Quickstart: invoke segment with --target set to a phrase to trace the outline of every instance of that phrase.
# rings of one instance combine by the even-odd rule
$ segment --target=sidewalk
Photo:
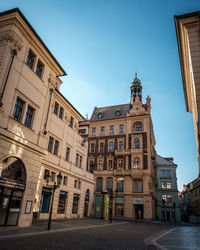
[[[59,220],[55,220],[51,222],[51,229],[49,232],[47,229],[48,221],[41,221],[29,227],[25,228],[21,228],[14,226],[15,227],[10,226],[4,227],[0,227],[0,239],[4,238],[33,235],[40,234],[52,233],[65,231],[69,231],[88,228],[92,228],[104,226],[108,226],[113,224],[120,224],[129,223],[126,221],[113,221],[112,224],[108,221],[100,220],[102,219],[90,218],[80,218],[78,219],[71,219]]]

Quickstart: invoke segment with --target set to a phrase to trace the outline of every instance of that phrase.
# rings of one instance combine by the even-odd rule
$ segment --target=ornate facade
[[[155,218],[155,210],[156,197],[155,193],[156,177],[156,164],[155,141],[152,121],[151,118],[151,99],[147,96],[145,105],[142,102],[142,86],[140,81],[136,75],[131,85],[131,102],[127,104],[97,108],[96,106],[90,120],[81,122],[83,135],[85,127],[89,126],[88,139],[89,146],[88,157],[88,170],[94,172],[96,184],[95,197],[94,196],[95,208],[94,216],[104,216],[108,215],[109,206],[113,216],[122,216],[137,219],[151,219]]]

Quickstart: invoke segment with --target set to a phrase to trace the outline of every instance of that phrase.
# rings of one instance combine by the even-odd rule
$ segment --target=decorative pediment
[[[132,107],[128,113],[127,112],[127,116],[136,115],[143,114],[145,113],[145,109],[142,105],[142,101],[140,101],[140,99],[137,95],[134,102],[131,102],[132,106]]]

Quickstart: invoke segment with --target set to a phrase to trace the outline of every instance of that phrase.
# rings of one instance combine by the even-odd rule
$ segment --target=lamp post
[[[164,216],[163,217],[164,223],[165,221],[165,200],[164,199],[162,200],[163,206],[163,210]]]
[[[57,176],[57,184],[55,180],[54,183],[51,187],[50,185],[52,192],[52,197],[51,201],[50,212],[49,217],[47,230],[50,230],[51,226],[52,211],[53,207],[54,195],[56,189],[60,187],[63,176],[62,177],[61,172],[59,172],[59,174]],[[47,185],[47,187],[50,181],[51,176],[49,172],[47,173],[49,174],[46,174],[45,178]]]
[[[174,213],[174,220],[176,223],[176,203],[173,203]]]

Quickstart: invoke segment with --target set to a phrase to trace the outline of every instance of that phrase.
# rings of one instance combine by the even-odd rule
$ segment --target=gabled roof
[[[176,164],[171,161],[168,160],[158,155],[156,155],[156,163],[160,166],[169,166],[167,167],[172,166],[178,166]]]
[[[129,112],[131,108],[131,104],[129,103],[130,104],[113,105],[115,106],[99,107],[100,108],[95,107],[95,108],[92,115],[90,119],[90,121],[97,121],[113,119],[118,119],[127,117],[127,113]],[[141,105],[146,109],[148,109],[147,108],[146,104]],[[101,118],[99,117],[101,114]],[[120,112],[120,116],[119,114]]]

